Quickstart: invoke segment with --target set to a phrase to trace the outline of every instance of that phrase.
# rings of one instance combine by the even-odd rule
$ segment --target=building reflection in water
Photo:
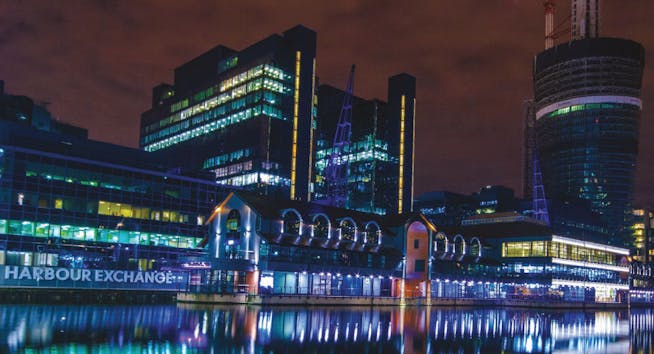
[[[85,306],[7,305],[0,307],[0,352],[22,352],[26,350],[76,352],[101,352],[119,349],[123,353],[137,352],[160,353],[183,352],[234,353],[284,353],[288,352],[319,353],[363,352],[372,353],[475,353],[498,352],[535,353],[648,353],[653,350],[654,312],[650,310],[591,312],[551,312],[519,309],[427,308],[267,308],[240,306],[218,307],[156,306]]]

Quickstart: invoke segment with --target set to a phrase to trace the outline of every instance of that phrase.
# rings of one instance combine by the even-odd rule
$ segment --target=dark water
[[[204,307],[164,305],[131,306],[61,305],[0,305],[0,353],[259,353],[535,353],[651,353],[654,328],[654,310],[584,312],[580,311],[555,312],[516,309],[420,308],[267,308],[240,306]]]

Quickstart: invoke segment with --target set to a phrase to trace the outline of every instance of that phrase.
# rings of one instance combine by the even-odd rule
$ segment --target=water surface
[[[446,308],[368,308],[364,307],[310,308],[226,306],[150,305],[127,306],[119,305],[1,305],[0,310],[0,352],[16,353],[240,353],[541,353],[649,353],[653,350],[654,310],[646,310],[586,312],[580,311],[553,311],[514,309]]]

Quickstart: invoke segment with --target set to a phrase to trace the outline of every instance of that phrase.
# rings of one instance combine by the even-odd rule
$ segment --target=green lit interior
[[[5,234],[40,237],[58,237],[65,239],[114,243],[135,244],[147,246],[163,246],[181,248],[194,248],[201,240],[197,238],[144,232],[98,228],[37,222],[18,220],[12,220],[0,219],[0,234]]]
[[[621,104],[605,103],[591,103],[585,104],[575,105],[564,107],[554,111],[545,116],[549,118],[570,113],[573,112],[585,110],[604,109],[612,109],[621,108],[622,106]]]

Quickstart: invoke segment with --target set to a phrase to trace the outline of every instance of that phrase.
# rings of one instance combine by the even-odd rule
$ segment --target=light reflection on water
[[[584,312],[580,311],[554,312],[521,309],[437,308],[293,308],[286,307],[268,308],[240,306],[204,307],[165,305],[138,306],[38,305],[0,305],[0,352],[59,352],[94,353],[121,352],[174,353],[178,352],[249,353],[465,353],[513,352],[522,353],[648,353],[653,350],[654,310]]]

